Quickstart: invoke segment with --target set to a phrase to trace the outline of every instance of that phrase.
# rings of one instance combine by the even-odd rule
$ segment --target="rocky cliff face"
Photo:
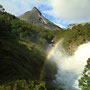
[[[87,62],[86,68],[87,67],[89,70],[90,68],[90,57]]]
[[[26,20],[25,21],[31,24],[33,24],[37,26],[44,26],[45,28],[52,29],[56,29],[60,30],[61,28],[48,20],[48,18],[47,20],[35,6],[32,10],[27,12],[20,16],[18,17],[22,20]]]
[[[78,25],[77,23],[71,23],[73,24],[69,24],[67,28],[71,28],[72,30],[72,27]]]

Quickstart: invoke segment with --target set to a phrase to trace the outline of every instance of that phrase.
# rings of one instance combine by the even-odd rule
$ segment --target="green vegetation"
[[[46,29],[42,27],[29,24],[22,20],[20,20],[14,16],[7,13],[6,12],[4,13],[1,12],[0,17],[1,17],[0,21],[4,23],[2,23],[1,22],[1,26],[4,28],[5,26],[3,27],[3,26],[5,22],[6,24],[6,28],[7,26],[10,32],[10,28],[11,30],[11,34],[12,32],[14,36],[18,38],[25,41],[26,42],[30,43],[31,42],[35,43],[35,46],[42,50],[43,48],[45,51],[49,43],[51,43],[52,38],[53,39],[55,43],[58,39],[63,38],[64,38],[63,46],[67,51],[71,50],[74,46],[77,46],[90,40],[90,24],[88,23],[84,24],[86,25],[78,24],[78,25],[73,27],[72,29],[58,30],[52,30]]]
[[[20,20],[14,16],[9,14],[6,12],[0,12],[0,88],[5,90],[16,89],[14,90],[18,89],[16,90],[23,88],[26,90],[28,90],[25,88],[29,88],[29,89],[33,88],[35,90],[37,87],[37,90],[41,90],[40,87],[41,87],[45,89],[45,90],[55,90],[55,88],[47,84],[48,87],[44,86],[42,87],[43,82],[39,83],[38,83],[41,78],[42,72],[41,72],[44,66],[46,60],[45,56],[41,51],[43,46],[48,43],[47,40],[51,39],[51,37],[46,35],[46,32],[50,32],[42,27],[37,27],[33,25],[30,25],[25,22]],[[33,81],[37,80],[37,84],[34,83],[32,87],[31,85],[31,82],[35,82]],[[40,34],[40,30],[45,30],[41,33]],[[26,84],[26,82],[29,82],[30,80],[30,83]],[[45,39],[46,37],[44,36],[47,36],[47,39]],[[44,33],[44,35],[41,34]],[[22,86],[25,85],[25,87]],[[46,89],[44,88],[48,88]]]
[[[49,81],[55,78],[55,77],[51,76],[54,75],[57,71],[56,70],[56,65],[53,67],[51,62],[47,63],[47,65],[45,65],[45,63],[46,59],[45,56],[46,50],[48,46],[51,42],[51,40],[54,40],[55,43],[59,38],[64,38],[63,46],[70,54],[71,52],[73,47],[76,46],[80,45],[80,44],[88,42],[90,39],[90,24],[88,23],[87,23],[84,25],[78,24],[80,25],[75,26],[71,29],[61,30],[51,30],[38,26],[40,27],[30,24],[29,24],[22,20],[20,20],[13,15],[11,15],[6,12],[1,12],[0,10],[0,82],[1,88],[8,90],[6,88],[11,89],[14,87],[19,89],[23,88],[26,90],[26,88],[30,88],[36,89],[38,86],[38,89],[37,90],[42,87],[46,90],[54,90],[55,88],[49,86],[45,86],[45,82],[39,82],[39,81],[41,77],[41,72],[43,68],[44,64],[45,66],[45,70],[46,70],[48,76],[45,76],[44,78],[45,80],[43,81]],[[33,81],[37,80],[38,84],[33,83],[33,86],[35,87],[31,87],[31,82],[35,82]],[[55,73],[50,69],[53,68]],[[23,85],[26,85],[24,88]],[[43,85],[43,86],[41,85],[42,83]],[[50,89],[47,88],[51,87],[50,88]],[[41,90],[43,90],[42,88]],[[52,72],[52,75],[51,74]],[[50,77],[52,78],[49,78]],[[46,88],[48,89],[45,89]],[[52,88],[54,89],[51,89]]]
[[[0,6],[0,11],[3,11],[4,13],[5,10],[1,4]]]
[[[61,31],[60,31],[55,35],[54,40],[55,41],[59,39],[60,38],[64,38],[63,47],[63,48],[69,52],[71,55],[75,50],[76,49],[75,46],[77,47],[78,46],[81,44],[88,42],[90,39],[90,23],[86,23],[85,25],[79,24],[76,26],[75,26],[71,29],[68,28],[68,29]]]
[[[81,79],[79,81],[79,87],[83,89],[81,90],[90,90],[90,58],[89,58],[87,62],[88,65],[86,66],[83,72]],[[89,73],[86,72],[88,72],[89,70]],[[89,63],[88,64],[88,62],[89,62]]]
[[[43,54],[39,49],[35,47],[33,42],[30,42],[28,43],[23,40],[20,39],[19,35],[14,33],[12,27],[13,26],[12,23],[14,19],[19,20],[14,17],[15,16],[9,15],[9,14],[5,12],[5,13],[0,12],[0,67],[1,65],[0,72],[0,83],[2,83],[15,80],[21,79],[38,80],[40,79],[41,72],[45,61],[45,58]],[[37,76],[36,74],[37,72]]]
[[[89,70],[86,68],[85,68],[81,78],[79,81],[79,87],[83,89],[81,90],[90,90],[90,78],[87,74],[86,76],[86,72]]]
[[[57,70],[58,70],[56,63],[53,61],[47,61],[42,74],[42,80],[43,80],[48,83],[51,84],[52,84],[53,80],[55,80],[56,79],[55,75],[57,74]]]
[[[0,4],[0,8],[3,8],[2,4],[1,6]]]
[[[38,81],[32,81],[20,80],[16,80],[18,81],[10,82],[7,84],[2,85],[0,86],[0,90],[64,90],[62,89],[58,89],[54,87],[48,85],[44,82]]]
[[[9,14],[5,12],[5,13],[0,12],[0,67],[1,65],[0,72],[0,83],[7,82],[5,81],[10,81],[20,79],[26,79],[39,80],[40,78],[41,71],[43,67],[45,60],[45,58],[43,54],[34,46],[33,42],[30,42],[29,44],[24,41],[20,39],[18,32],[15,33],[14,31],[12,23],[15,18],[17,22],[19,20],[14,17],[15,16],[9,15]],[[20,43],[23,42],[25,43]],[[36,74],[37,72],[37,76]]]
[[[5,40],[1,39],[3,40],[0,40],[0,67],[1,65],[0,72],[0,82],[8,81],[9,80],[23,79],[25,79],[23,78],[32,80],[35,79],[39,79],[40,77],[41,71],[43,67],[45,59],[45,58],[40,52],[40,51],[35,48],[30,47],[30,49],[28,49],[26,45],[21,44],[16,40],[15,39]],[[36,74],[37,72],[37,76]]]

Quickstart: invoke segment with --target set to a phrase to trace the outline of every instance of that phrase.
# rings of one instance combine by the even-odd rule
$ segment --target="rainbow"
[[[46,60],[43,67],[41,71],[40,78],[41,81],[43,77],[44,68],[47,61],[47,59],[49,59],[51,55],[52,57],[52,54],[56,49],[58,46],[59,45],[63,42],[64,39],[59,39],[50,50],[47,55],[46,58]]]
[[[60,45],[62,43],[63,39],[59,39],[50,50],[47,55],[46,58],[49,59],[52,54],[59,44]]]

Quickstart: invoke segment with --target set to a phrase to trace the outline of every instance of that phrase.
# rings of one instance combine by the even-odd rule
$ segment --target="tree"
[[[2,4],[1,6],[0,4],[0,8],[3,8]]]
[[[90,69],[90,57],[87,62],[87,64],[83,72],[81,79],[79,81],[79,87],[83,89],[81,90],[90,90],[90,75],[89,77]]]
[[[4,12],[5,10],[1,4],[0,7],[0,11]]]

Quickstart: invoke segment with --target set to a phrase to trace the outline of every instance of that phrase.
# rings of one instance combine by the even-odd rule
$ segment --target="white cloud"
[[[41,5],[46,5],[47,3],[47,6],[49,1],[47,0],[0,0],[0,4],[2,4],[6,10],[7,11],[10,13],[14,14],[15,15],[20,15],[25,12],[31,9],[35,6],[37,7]]]
[[[48,11],[49,14],[59,18],[65,21],[72,22],[85,22],[90,21],[90,12],[89,14],[90,8],[90,0],[49,0],[51,1],[51,5],[53,9],[50,11]]]
[[[68,23],[85,22],[90,21],[90,12],[89,14],[90,6],[90,0],[0,0],[0,4],[2,4],[6,10],[8,12],[18,16],[31,9],[35,6],[38,7],[42,5],[46,5],[46,7],[48,7],[53,8],[47,11],[44,12],[52,16],[57,18],[54,22],[59,25],[62,25],[60,24],[64,25],[66,22],[66,24]]]

